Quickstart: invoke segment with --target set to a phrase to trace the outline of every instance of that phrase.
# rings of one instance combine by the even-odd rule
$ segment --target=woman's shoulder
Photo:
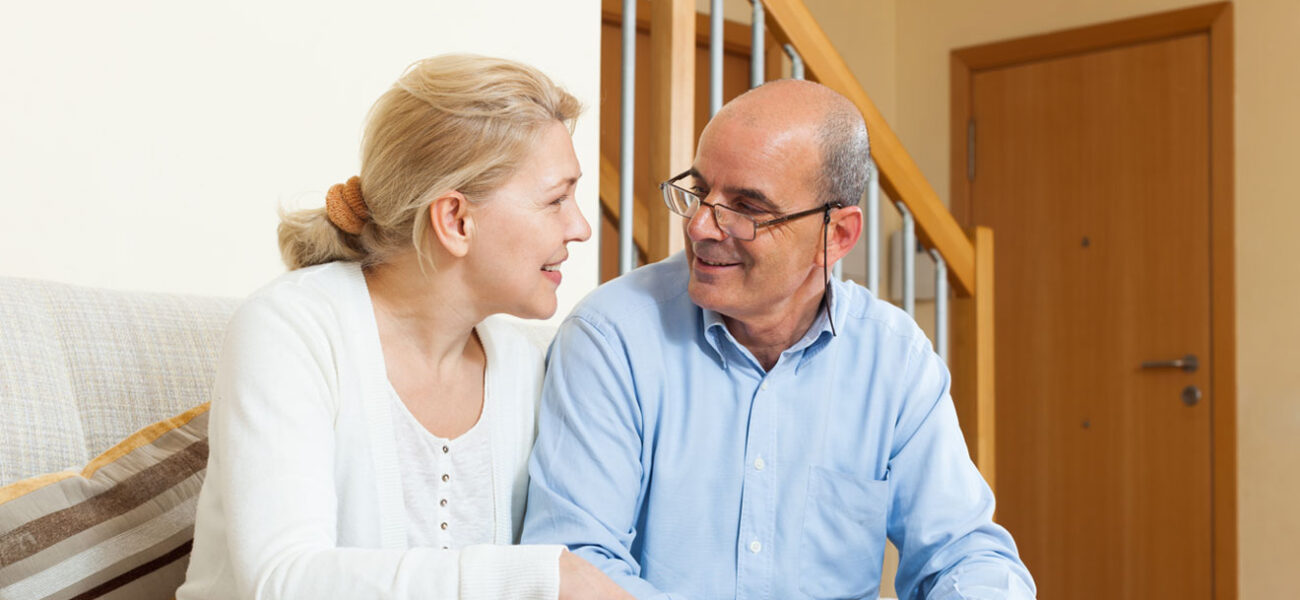
[[[359,264],[346,262],[333,262],[287,272],[277,277],[248,296],[235,313],[230,322],[230,329],[265,326],[271,321],[330,328],[338,327],[346,321],[345,316],[357,312],[368,297]]]

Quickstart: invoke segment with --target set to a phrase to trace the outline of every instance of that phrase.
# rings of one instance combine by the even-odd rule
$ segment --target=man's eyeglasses
[[[679,186],[677,182],[693,174],[691,170],[663,182],[659,186],[665,203],[670,211],[687,219],[692,218],[698,211],[701,205],[709,208],[719,228],[729,236],[742,241],[751,241],[755,239],[759,228],[771,226],[819,213],[824,213],[828,219],[830,209],[843,207],[838,203],[829,203],[813,208],[763,221],[759,221],[732,208],[723,205],[705,202],[697,193]]]

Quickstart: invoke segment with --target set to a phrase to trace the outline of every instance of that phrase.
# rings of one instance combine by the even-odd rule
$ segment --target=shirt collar
[[[819,304],[817,315],[809,328],[802,337],[781,354],[786,355],[802,352],[796,371],[801,368],[804,362],[819,353],[833,337],[827,306],[837,323],[842,323],[845,312],[842,299],[844,282],[833,280],[827,291],[827,302]],[[753,360],[752,354],[733,337],[726,325],[722,314],[712,310],[701,308],[704,338],[720,359],[724,369],[728,368],[728,348]]]

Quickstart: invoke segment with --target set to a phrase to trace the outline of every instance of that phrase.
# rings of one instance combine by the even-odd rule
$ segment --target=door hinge
[[[967,135],[967,173],[968,181],[973,181],[975,177],[975,144],[976,128],[974,118],[968,120]]]

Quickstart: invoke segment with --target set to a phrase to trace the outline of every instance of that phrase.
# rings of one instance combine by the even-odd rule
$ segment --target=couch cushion
[[[0,440],[0,484],[81,464],[140,427],[207,401],[225,325],[237,305],[238,300],[176,295],[111,291],[33,280],[0,278],[0,415]]]
[[[180,415],[141,429],[92,461],[80,472],[55,473],[21,481],[0,489],[0,598],[100,597],[111,592],[117,597],[142,598],[171,598],[184,579],[192,541],[196,505],[207,460],[207,403]]]

